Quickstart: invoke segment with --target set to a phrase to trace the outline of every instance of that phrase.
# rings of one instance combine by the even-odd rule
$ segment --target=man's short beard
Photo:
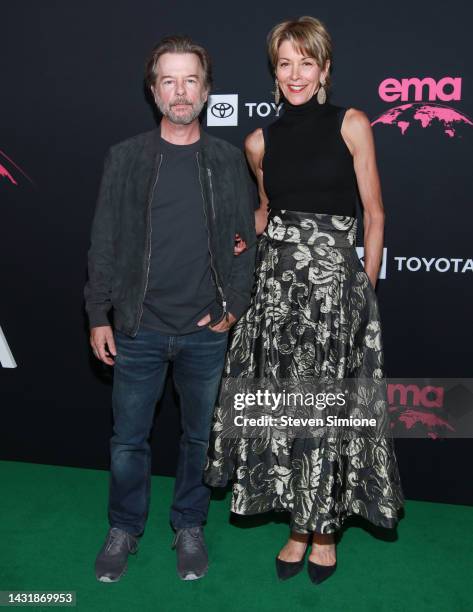
[[[169,104],[165,104],[157,94],[156,99],[156,103],[160,112],[174,124],[187,125],[193,122],[200,114],[205,104],[206,100],[202,99],[194,105],[188,100],[184,98],[175,100]],[[188,113],[182,114],[175,114],[172,107],[179,104],[190,104],[191,106]]]

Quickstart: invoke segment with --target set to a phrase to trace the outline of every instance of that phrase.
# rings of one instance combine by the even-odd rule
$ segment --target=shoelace
[[[189,529],[183,529],[179,531],[175,536],[173,544],[174,549],[178,543],[181,539],[183,548],[188,552],[192,553],[196,552],[201,548],[200,533],[200,528],[191,528]]]
[[[128,545],[127,533],[117,528],[112,528],[109,534],[109,538],[106,549],[106,552],[113,554],[120,552],[123,542],[126,541]]]

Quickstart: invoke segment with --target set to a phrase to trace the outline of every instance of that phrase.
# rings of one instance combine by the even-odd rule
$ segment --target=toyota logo
[[[230,116],[234,113],[234,108],[231,104],[224,102],[220,102],[215,104],[211,108],[211,113],[216,117],[221,119],[226,118]]]

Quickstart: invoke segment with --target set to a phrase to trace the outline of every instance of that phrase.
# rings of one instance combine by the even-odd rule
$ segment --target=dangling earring
[[[274,97],[276,106],[279,105],[280,99],[280,92],[279,85],[277,77],[275,80],[275,84]]]
[[[326,83],[321,81],[320,84],[319,88],[317,92],[317,100],[319,104],[324,104],[326,101],[327,97],[326,95],[325,84]]]

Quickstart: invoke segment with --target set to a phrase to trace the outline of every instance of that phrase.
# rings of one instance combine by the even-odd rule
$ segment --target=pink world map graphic
[[[436,124],[440,124],[445,135],[451,138],[458,136],[458,128],[465,126],[472,126],[473,122],[467,116],[452,108],[437,104],[428,104],[422,103],[409,103],[394,107],[390,109],[371,123],[372,126],[379,124],[397,127],[403,136],[411,126],[418,125],[423,128],[429,128]]]
[[[403,410],[398,417],[398,423],[402,425],[406,430],[412,430],[415,426],[419,426],[423,427],[429,438],[435,439],[440,437],[440,434],[438,430],[447,430],[454,432],[455,428],[450,425],[450,423],[436,414],[430,413],[420,410],[409,408],[410,409]],[[393,422],[390,427],[395,427],[395,422]],[[392,406],[389,411],[393,411]]]

